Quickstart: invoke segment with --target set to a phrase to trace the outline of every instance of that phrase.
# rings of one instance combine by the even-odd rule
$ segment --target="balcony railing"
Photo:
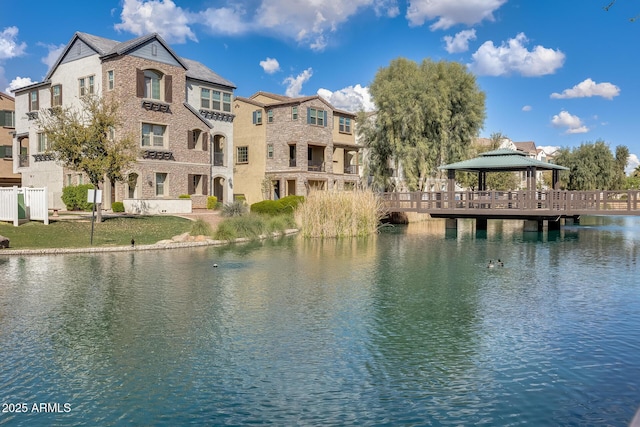
[[[224,153],[220,152],[214,152],[213,155],[213,165],[216,166],[224,166]]]
[[[358,174],[358,166],[356,165],[347,165],[349,166],[345,166],[344,171],[345,174]]]
[[[308,171],[320,172],[324,172],[325,170],[325,166],[324,162],[311,162],[311,160],[308,164]]]
[[[27,154],[21,154],[19,157],[19,167],[29,167],[29,155]]]

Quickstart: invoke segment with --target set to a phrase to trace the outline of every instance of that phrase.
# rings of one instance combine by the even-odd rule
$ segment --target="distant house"
[[[87,179],[81,173],[63,168],[48,155],[49,142],[35,124],[40,110],[57,106],[78,106],[82,95],[113,93],[120,103],[120,112],[124,123],[122,129],[116,129],[114,137],[131,133],[139,140],[140,156],[128,172],[125,182],[107,184],[103,190],[103,207],[108,209],[112,202],[133,199],[147,200],[174,199],[183,194],[189,194],[194,207],[205,207],[207,195],[216,195],[220,201],[232,199],[233,118],[232,103],[234,84],[218,75],[201,63],[178,56],[158,34],[151,34],[123,42],[115,41],[77,31],[73,36],[43,81],[16,90],[16,124],[13,152],[26,154],[14,158],[14,170],[21,175],[24,186],[49,187],[49,208],[63,208],[61,194],[64,186],[86,183]]]
[[[19,156],[21,152],[14,152],[12,141],[15,128],[15,102],[14,98],[4,93],[0,92],[0,187],[21,186],[21,176],[13,171],[13,158]]]
[[[290,97],[263,92],[259,92],[248,98],[237,97],[234,102],[234,139],[235,159],[233,185],[236,197],[243,198],[250,204],[266,199],[276,199],[289,195],[307,195],[311,189],[330,190],[353,190],[360,184],[360,149],[355,140],[355,115],[335,108],[320,96]]]

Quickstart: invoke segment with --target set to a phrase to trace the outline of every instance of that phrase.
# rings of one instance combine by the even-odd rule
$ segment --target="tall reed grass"
[[[377,232],[381,220],[385,214],[384,206],[381,199],[369,189],[359,191],[312,191],[303,203],[299,205],[295,212],[296,223],[299,225],[301,234],[305,237],[357,237],[369,235]]]

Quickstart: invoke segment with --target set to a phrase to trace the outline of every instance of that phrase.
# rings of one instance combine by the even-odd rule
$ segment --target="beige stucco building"
[[[12,144],[13,134],[15,126],[15,102],[14,98],[4,93],[0,92],[0,187],[17,186],[21,186],[21,178],[19,174],[13,172],[13,160],[14,156],[19,156],[20,153],[14,153]]]
[[[263,92],[259,92],[248,98],[238,97],[234,100],[234,171],[233,184],[235,197],[244,199],[251,204],[267,199],[276,199],[290,195],[307,195],[311,189],[326,189],[346,190],[355,189],[360,183],[359,168],[360,156],[355,137],[355,115],[335,108],[320,96],[298,97],[289,97]]]
[[[63,187],[88,182],[82,173],[65,169],[48,154],[49,143],[36,125],[40,110],[57,106],[78,108],[83,95],[113,96],[118,100],[122,126],[114,131],[114,138],[131,134],[139,141],[140,157],[126,174],[125,182],[107,183],[103,189],[103,207],[108,209],[112,202],[129,200],[148,201],[167,201],[189,194],[194,208],[206,207],[207,195],[214,195],[223,202],[233,199],[232,178],[233,115],[232,104],[234,85],[199,62],[179,57],[157,33],[122,42],[78,32],[71,39],[43,81],[16,90],[16,129],[13,144],[14,151],[28,154],[14,159],[14,170],[22,175],[23,186],[49,187],[49,209],[63,209],[61,197]]]

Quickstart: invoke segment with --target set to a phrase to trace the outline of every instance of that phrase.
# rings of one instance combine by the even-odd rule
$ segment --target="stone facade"
[[[0,186],[21,186],[21,178],[19,174],[13,172],[13,157],[19,157],[20,152],[13,152],[12,135],[15,128],[15,102],[14,98],[4,93],[0,92],[0,182]]]
[[[328,190],[339,190],[355,188],[359,185],[360,179],[357,172],[359,147],[355,144],[355,115],[336,109],[319,96],[292,98],[259,92],[250,98],[236,98],[233,109],[236,116],[234,134],[235,148],[248,149],[248,161],[243,163],[236,161],[234,177],[236,193],[243,194],[248,203],[255,203],[266,198],[275,199],[289,195],[307,195],[312,188]],[[350,124],[348,131],[340,130],[340,118]],[[310,123],[309,114],[315,114],[315,123]],[[261,117],[261,123],[256,123],[257,114]],[[318,121],[318,114],[322,114],[322,120]]]
[[[83,33],[76,33],[44,81],[16,91],[16,135],[13,142],[14,148],[27,147],[29,160],[21,164],[14,161],[15,169],[23,175],[23,185],[48,186],[50,195],[49,208],[60,209],[64,207],[60,199],[63,186],[88,183],[81,173],[65,169],[49,158],[39,147],[36,120],[39,109],[51,107],[53,101],[52,90],[55,86],[61,86],[63,107],[78,107],[82,88],[78,81],[91,77],[95,94],[117,99],[123,127],[116,129],[115,138],[129,136],[139,141],[140,155],[129,171],[124,171],[126,180],[103,187],[103,207],[108,209],[112,202],[128,199],[176,199],[189,193],[194,208],[205,208],[208,195],[216,195],[220,201],[233,198],[231,156],[233,140],[233,114],[200,109],[200,100],[192,88],[201,87],[225,92],[230,99],[235,86],[198,62],[181,58],[155,33],[122,43]],[[160,89],[151,97],[146,97],[149,76],[144,73],[152,71]],[[30,103],[32,91],[38,91],[39,104],[35,111]],[[143,129],[153,128],[154,136],[144,138]],[[214,156],[225,156],[226,160],[214,161]]]

